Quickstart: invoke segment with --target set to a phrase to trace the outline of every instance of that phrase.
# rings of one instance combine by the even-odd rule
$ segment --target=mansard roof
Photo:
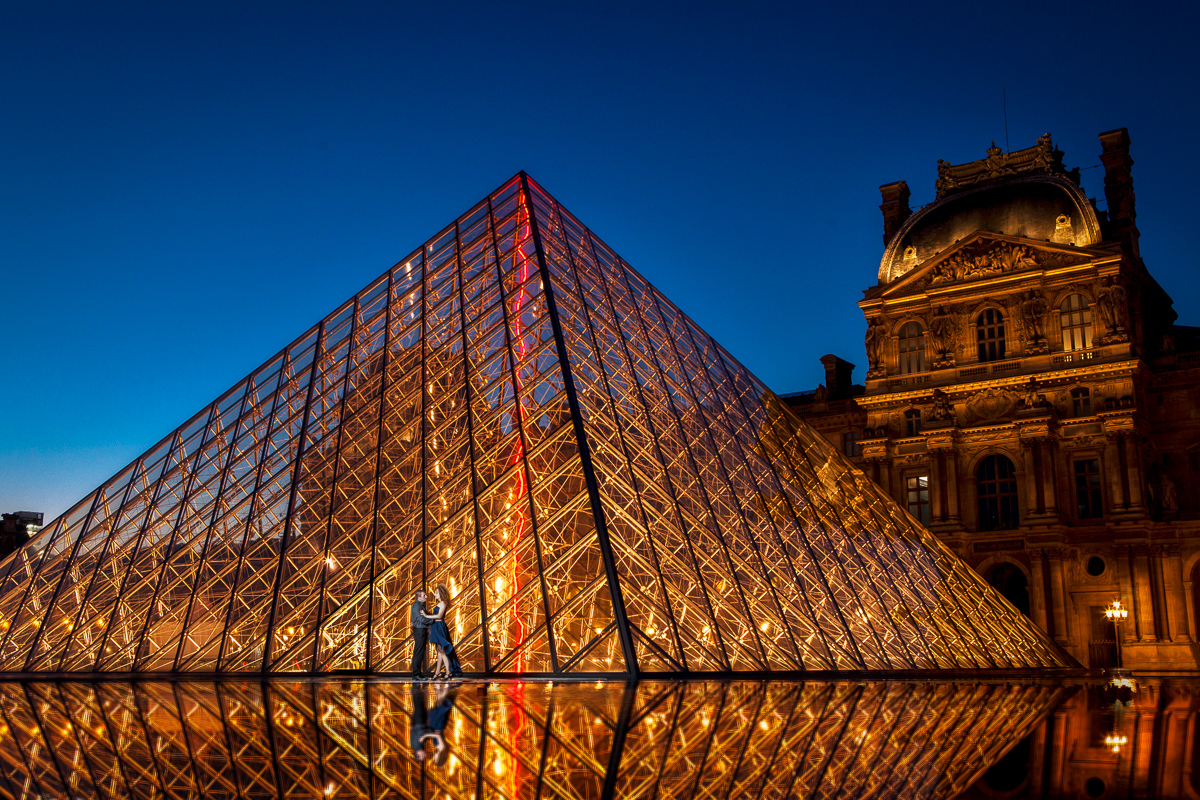
[[[1102,241],[1100,222],[1094,206],[1079,187],[1078,171],[1067,172],[1061,165],[1062,152],[1054,149],[1048,134],[1034,147],[1006,154],[993,145],[985,159],[961,165],[940,161],[936,200],[915,212],[892,237],[881,259],[878,278],[880,285],[891,283],[932,257],[979,230],[1037,241],[1087,247]]]

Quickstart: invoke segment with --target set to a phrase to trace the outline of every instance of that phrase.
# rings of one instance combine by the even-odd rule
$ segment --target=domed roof
[[[891,282],[975,232],[985,231],[1033,240],[1085,247],[1101,241],[1102,236],[1096,211],[1073,178],[1052,164],[1047,172],[1028,173],[1019,168],[987,173],[987,160],[956,167],[943,162],[939,163],[938,199],[915,212],[897,232],[886,249],[880,264],[879,281],[881,285]],[[1015,161],[1027,151],[1019,151],[999,158]],[[1001,152],[993,147],[989,152],[989,159]]]

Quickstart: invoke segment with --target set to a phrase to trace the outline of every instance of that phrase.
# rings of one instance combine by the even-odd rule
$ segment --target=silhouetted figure
[[[417,590],[414,595],[414,601],[410,610],[410,615],[414,648],[411,666],[412,679],[421,679],[425,668],[429,629],[432,620],[425,616],[424,609],[428,596],[424,590]]]

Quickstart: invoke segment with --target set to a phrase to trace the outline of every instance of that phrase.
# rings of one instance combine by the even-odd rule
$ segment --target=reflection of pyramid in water
[[[413,588],[443,584],[455,595],[449,623],[467,669],[497,673],[834,670],[1066,666],[1070,659],[779,402],[760,382],[523,174],[510,181],[53,523],[0,568],[0,672],[185,672],[407,671],[411,650],[408,615]]]
[[[950,800],[1032,730],[1071,691],[1041,683],[744,681],[520,682],[466,687],[450,698],[417,683],[308,681],[202,681],[0,682],[0,720],[12,731],[0,738],[0,797],[195,798],[403,798],[439,800],[550,798],[569,800],[712,798],[825,798]],[[410,737],[429,731],[441,707],[446,759],[415,760]]]

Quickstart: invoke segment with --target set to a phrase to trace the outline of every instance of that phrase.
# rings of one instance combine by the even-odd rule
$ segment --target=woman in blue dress
[[[451,606],[450,596],[445,586],[439,584],[435,590],[434,595],[438,602],[431,613],[422,612],[426,618],[435,620],[429,628],[429,641],[434,644],[437,652],[437,665],[434,671],[434,678],[441,672],[444,677],[458,677],[461,672],[455,652],[455,646],[450,638],[448,626],[445,621],[445,617]]]

